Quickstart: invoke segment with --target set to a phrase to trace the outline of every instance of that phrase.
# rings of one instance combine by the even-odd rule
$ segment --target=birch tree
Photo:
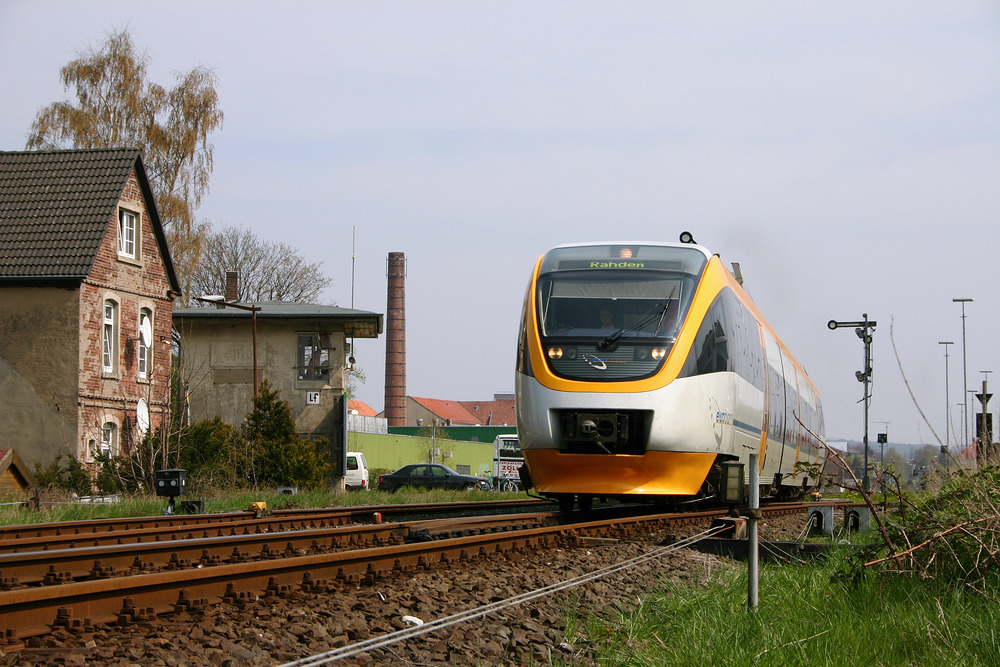
[[[76,99],[54,102],[39,110],[29,132],[27,149],[126,147],[140,149],[161,220],[165,227],[175,267],[187,302],[190,292],[190,277],[198,263],[207,226],[196,219],[196,211],[209,189],[214,147],[208,137],[223,125],[223,117],[216,88],[217,78],[211,69],[199,66],[184,73],[177,73],[175,86],[169,89],[148,80],[149,55],[136,51],[128,31],[123,30],[108,35],[103,45],[77,53],[79,57],[62,67],[59,75],[66,91],[72,90]]]

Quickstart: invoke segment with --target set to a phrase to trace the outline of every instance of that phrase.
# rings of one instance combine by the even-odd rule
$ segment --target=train
[[[748,494],[750,454],[756,454],[760,497],[789,499],[813,491],[819,484],[825,456],[822,404],[816,386],[744,290],[738,264],[731,270],[685,231],[678,242],[613,242],[560,245],[543,254],[535,264],[524,299],[518,335],[515,390],[517,432],[525,463],[521,470],[523,484],[537,495],[557,501],[563,510],[590,509],[595,499],[661,503],[669,506],[719,499],[727,476],[740,475],[735,487]]]

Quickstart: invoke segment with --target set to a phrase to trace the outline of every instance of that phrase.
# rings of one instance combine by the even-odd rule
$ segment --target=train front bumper
[[[583,494],[599,496],[631,495],[668,496],[678,495],[689,496],[697,494],[715,459],[715,453],[704,453],[661,451],[647,451],[643,456],[563,453],[553,449],[531,449],[523,452],[536,491],[542,494]]]

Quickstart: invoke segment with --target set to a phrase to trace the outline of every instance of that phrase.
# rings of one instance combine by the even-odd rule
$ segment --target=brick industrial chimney
[[[227,302],[238,302],[239,286],[239,271],[226,271],[226,277],[225,292],[224,297]]]
[[[385,329],[386,337],[385,388],[385,406],[384,413],[389,426],[406,426],[406,370],[405,347],[405,286],[406,264],[403,252],[390,252],[387,261],[387,309]]]

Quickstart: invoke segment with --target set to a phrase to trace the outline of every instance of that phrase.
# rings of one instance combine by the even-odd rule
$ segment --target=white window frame
[[[109,374],[115,373],[117,369],[118,355],[118,320],[119,306],[117,302],[112,299],[105,299],[103,303],[102,350],[102,364],[104,373]]]
[[[148,379],[152,372],[153,354],[152,339],[149,346],[143,343],[141,332],[143,319],[148,318],[151,332],[153,323],[153,315],[151,309],[147,308],[141,308],[138,322],[137,349],[137,367],[138,379],[143,380]]]
[[[137,235],[139,214],[123,208],[119,208],[118,237],[118,254],[133,259],[137,258]]]
[[[117,456],[118,430],[118,426],[113,422],[104,422],[101,428],[101,438],[98,447],[97,455],[108,453],[111,456]]]

